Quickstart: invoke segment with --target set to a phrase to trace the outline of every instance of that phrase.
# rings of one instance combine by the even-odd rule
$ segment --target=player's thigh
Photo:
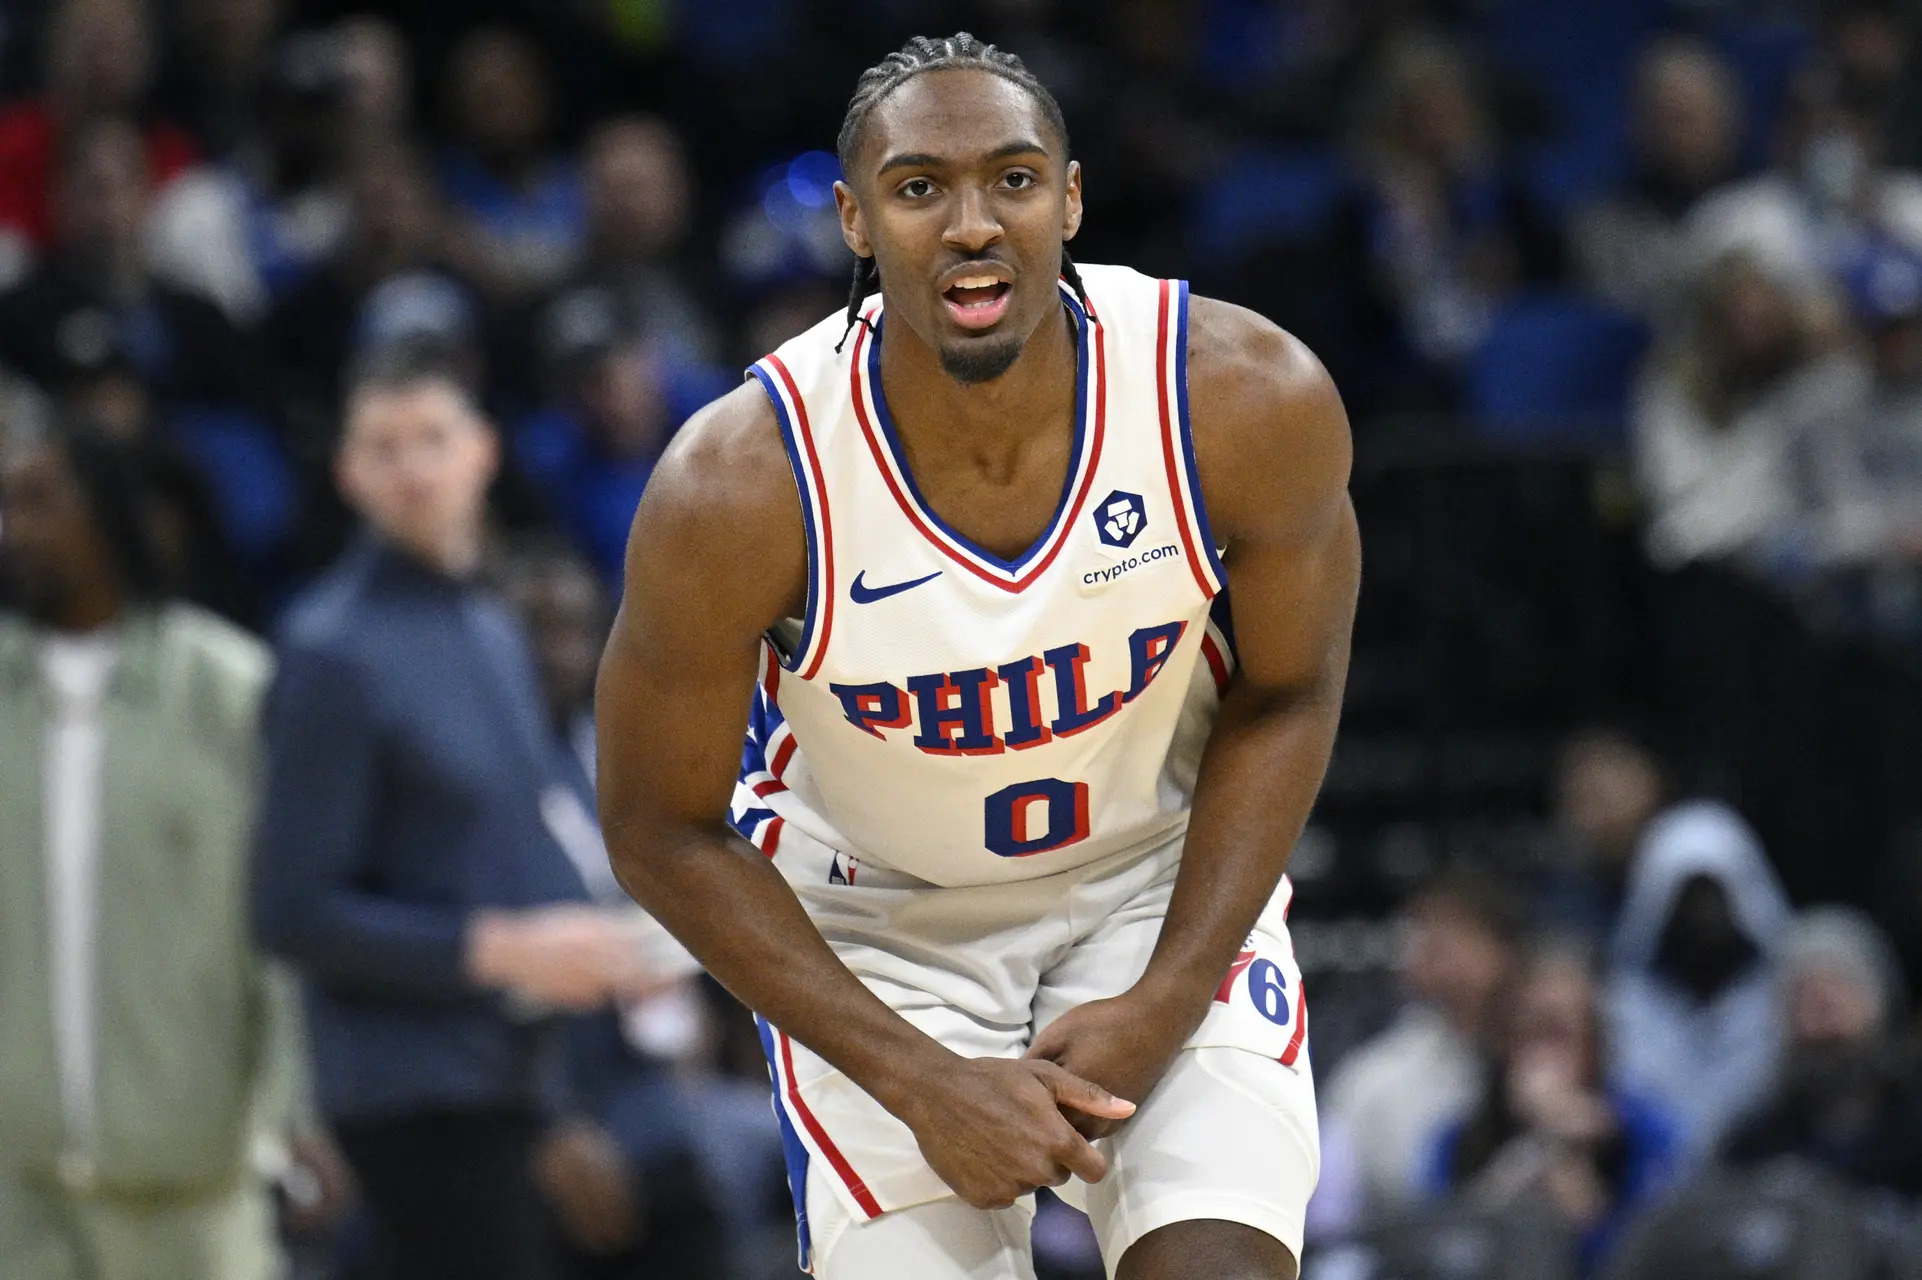
[[[822,1280],[1035,1280],[1029,1232],[1034,1211],[1031,1197],[1003,1210],[979,1210],[952,1196],[864,1219],[850,1216],[842,1199],[822,1183],[819,1172],[809,1171],[807,1198],[813,1276]]]
[[[1073,909],[1077,918],[1093,922],[1065,949],[1057,953],[1039,979],[1032,1006],[1032,1024],[1037,1033],[1067,1011],[1082,1004],[1120,994],[1130,988],[1143,974],[1165,921],[1178,863],[1160,850],[1119,874],[1091,879],[1075,889]]]
[[[1174,1224],[1213,1221],[1248,1227],[1282,1244],[1292,1260],[1300,1257],[1306,1208],[1319,1174],[1319,1148],[1313,1085],[1305,1063],[1292,1067],[1244,1049],[1217,1046],[1183,1050],[1139,1112],[1101,1144],[1110,1162],[1110,1173],[1099,1184],[1069,1186],[1089,1214],[1111,1276],[1137,1243]],[[1225,1248],[1237,1233],[1225,1232]]]

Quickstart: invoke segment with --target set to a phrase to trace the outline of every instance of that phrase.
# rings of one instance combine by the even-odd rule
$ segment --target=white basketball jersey
[[[735,829],[777,861],[784,830],[798,830],[840,852],[833,874],[854,879],[870,861],[944,887],[1036,878],[1164,841],[1185,826],[1201,751],[1232,668],[1231,636],[1209,616],[1226,580],[1201,502],[1184,386],[1188,287],[1113,266],[1079,267],[1093,310],[1084,310],[1064,284],[1061,297],[1078,325],[1078,402],[1072,460],[1054,518],[1036,544],[1010,561],[971,543],[922,502],[883,396],[879,354],[888,331],[878,296],[839,355],[844,319],[826,319],[751,368],[775,404],[805,518],[810,582],[805,615],[770,634],[731,818]]]

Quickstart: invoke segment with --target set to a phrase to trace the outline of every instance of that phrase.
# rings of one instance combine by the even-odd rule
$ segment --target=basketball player
[[[611,854],[624,885],[762,1018],[802,1230],[803,1264],[825,1280],[1005,1280],[1033,1275],[1027,1240],[1033,1189],[1050,1184],[1091,1214],[1110,1273],[1128,1280],[1289,1280],[1319,1156],[1299,978],[1287,935],[1285,865],[1323,777],[1337,722],[1359,571],[1345,416],[1327,376],[1307,350],[1258,316],[1118,267],[1074,267],[1063,248],[1082,220],[1082,183],[1057,104],[1017,59],[966,36],[916,40],[862,76],[840,137],[842,233],[859,260],[849,307],[754,365],[751,378],[691,421],[657,469],[630,536],[626,598],[598,686],[602,804]]]

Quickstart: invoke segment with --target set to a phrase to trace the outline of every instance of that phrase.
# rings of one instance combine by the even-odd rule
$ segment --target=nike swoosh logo
[[[919,578],[883,586],[869,587],[864,584],[865,570],[857,574],[849,589],[850,598],[857,604],[873,603],[911,589],[940,576],[943,571],[938,570]]]

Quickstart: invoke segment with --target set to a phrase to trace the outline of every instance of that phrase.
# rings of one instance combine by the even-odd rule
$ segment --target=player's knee
[[[1175,1223],[1148,1233],[1128,1248],[1116,1273],[1116,1280],[1297,1280],[1300,1268],[1291,1250],[1273,1236],[1243,1224],[1221,1220],[1193,1220]]]

